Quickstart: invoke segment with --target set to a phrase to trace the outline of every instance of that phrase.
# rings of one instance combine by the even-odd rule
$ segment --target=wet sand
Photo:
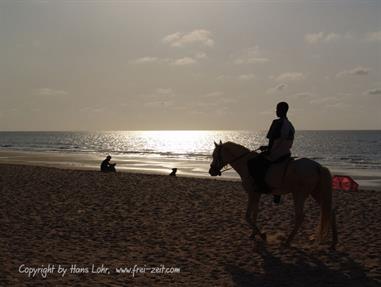
[[[262,198],[258,223],[269,235],[269,245],[254,244],[249,238],[250,230],[244,220],[246,196],[239,182],[130,173],[104,174],[96,171],[76,170],[17,165],[0,165],[0,286],[341,286],[381,286],[381,226],[378,221],[381,210],[381,192],[361,190],[357,193],[334,192],[334,197],[337,208],[337,222],[339,234],[339,243],[336,251],[331,251],[325,246],[318,246],[307,238],[314,233],[319,217],[319,209],[312,199],[306,202],[306,221],[290,249],[281,248],[280,243],[289,229],[293,214],[291,195],[284,196],[283,205],[274,206],[269,195]],[[27,268],[47,267],[56,268],[43,279],[42,272],[30,277],[26,274]],[[132,268],[136,265],[134,274],[118,274],[116,268]],[[59,266],[68,269],[64,276],[56,270]],[[98,274],[92,272],[93,265],[95,270],[103,265]]]
[[[65,169],[90,170],[99,170],[100,162],[104,159],[107,154],[96,153],[70,152],[23,151],[7,150],[0,150],[0,164],[16,164],[37,166],[54,167]],[[135,155],[134,156],[118,155],[113,155],[112,161],[117,163],[117,171],[151,174],[157,174],[166,175],[170,173],[173,167],[178,168],[178,175],[183,176],[202,178],[209,178],[208,172],[211,159],[195,160],[183,158],[184,159],[169,157],[151,157]],[[333,166],[330,170],[335,175],[345,175],[350,176],[359,184],[361,189],[381,191],[381,172],[377,170],[348,169],[344,170]],[[233,170],[229,170],[224,173],[223,179],[239,181],[237,173]]]

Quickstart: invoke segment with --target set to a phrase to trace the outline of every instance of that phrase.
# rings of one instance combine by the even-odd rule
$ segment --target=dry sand
[[[211,179],[177,178],[165,176],[123,173],[105,174],[94,171],[72,170],[16,165],[0,165],[0,286],[337,286],[381,286],[381,227],[380,223],[381,205],[381,192],[361,191],[357,193],[334,193],[337,212],[339,243],[336,251],[330,251],[324,246],[317,246],[307,238],[313,234],[318,222],[319,209],[311,199],[306,202],[306,219],[301,231],[290,248],[284,249],[279,245],[289,228],[293,213],[291,196],[285,195],[283,205],[273,206],[270,196],[263,196],[259,218],[259,225],[267,231],[270,241],[267,246],[257,245],[249,239],[250,231],[244,220],[246,196],[239,182],[220,181]],[[19,268],[49,266],[70,268],[74,264],[88,273],[74,274],[69,268],[63,277],[55,270],[43,278],[40,273],[33,277],[19,272]],[[164,274],[150,274],[149,267],[180,267],[180,273]],[[127,274],[116,274],[116,267],[135,267],[146,268],[145,273]],[[109,268],[110,273],[102,274],[91,273],[92,264]]]

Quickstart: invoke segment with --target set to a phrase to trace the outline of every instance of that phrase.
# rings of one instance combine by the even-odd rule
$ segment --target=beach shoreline
[[[166,175],[170,173],[172,168],[176,167],[178,170],[178,176],[197,178],[211,178],[208,173],[210,161],[204,160],[180,159],[171,157],[123,156],[118,154],[113,156],[112,161],[117,163],[117,168],[118,172],[128,172],[148,174]],[[3,150],[0,151],[0,164],[15,164],[36,166],[55,167],[65,169],[92,170],[99,170],[100,163],[106,155],[102,153],[60,152],[27,151]],[[347,169],[331,167],[330,170],[333,175],[344,175],[351,176],[359,185],[360,189],[381,191],[381,171],[371,170]],[[216,179],[230,181],[239,181],[240,179],[237,173],[233,170],[229,170]]]

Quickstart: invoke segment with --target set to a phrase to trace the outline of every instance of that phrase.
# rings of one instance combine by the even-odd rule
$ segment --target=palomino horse
[[[335,212],[332,208],[332,181],[330,171],[316,162],[306,158],[302,158],[290,162],[288,167],[283,176],[281,188],[271,192],[274,194],[283,194],[292,193],[295,210],[295,221],[293,229],[287,238],[285,245],[288,246],[296,235],[304,219],[304,202],[310,194],[320,206],[320,222],[317,239],[321,242],[327,238],[330,227],[332,232],[332,242],[331,247],[334,248],[337,241],[337,232],[336,227]],[[221,143],[221,140],[219,144],[215,143],[215,148],[213,152],[213,160],[210,166],[209,175],[214,176],[221,175],[221,169],[228,164],[241,176],[242,184],[248,195],[248,202],[246,214],[246,220],[252,228],[253,232],[251,236],[253,240],[258,233],[265,242],[266,240],[266,234],[260,232],[256,224],[258,212],[258,207],[261,194],[255,191],[253,179],[248,170],[248,161],[259,154],[254,151],[251,151],[245,147],[232,142]]]

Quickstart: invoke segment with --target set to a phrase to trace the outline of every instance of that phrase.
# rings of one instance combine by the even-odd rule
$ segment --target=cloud
[[[377,89],[377,88],[375,89],[371,89],[365,92],[367,95],[381,95],[381,89]]]
[[[340,102],[340,98],[336,97],[323,97],[317,98],[318,97],[314,98],[309,102],[312,104],[320,104],[328,106],[329,105],[331,106],[336,104]]]
[[[173,96],[174,94],[173,90],[170,88],[157,88],[155,92],[155,95],[164,95],[168,96],[169,95]]]
[[[164,43],[170,44],[174,45],[177,41],[179,41],[180,38],[181,40],[182,34],[183,33],[177,32],[176,33],[170,34],[164,37],[162,40]]]
[[[191,57],[186,57],[175,59],[167,58],[149,57],[143,57],[136,59],[130,62],[137,64],[144,64],[153,63],[168,64],[174,66],[181,66],[190,65],[198,63],[197,59],[207,58],[206,54],[202,53],[195,54],[195,58]]]
[[[314,33],[306,34],[304,37],[305,42],[307,42],[309,44],[315,44],[319,42],[324,38],[324,33],[322,32],[318,32],[320,33]]]
[[[207,54],[203,52],[200,52],[196,54],[193,56],[197,59],[202,59],[207,58]]]
[[[300,81],[305,79],[305,77],[303,73],[295,72],[288,72],[280,75],[275,79],[278,82],[282,82],[286,83],[291,82]]]
[[[376,31],[378,32],[372,32],[367,34],[366,36],[366,40],[369,42],[381,42],[381,31]]]
[[[256,78],[257,77],[253,74],[241,74],[243,75],[239,75],[238,77],[240,80],[244,80],[244,81],[248,80],[252,80]]]
[[[287,86],[286,84],[280,84],[275,87],[275,88],[277,91],[281,91],[285,89]]]
[[[161,101],[168,100],[176,96],[175,92],[173,89],[169,88],[158,88],[153,91],[153,92],[145,94],[142,94],[141,97],[146,98],[148,102],[151,101]]]
[[[284,83],[281,83],[277,85],[276,86],[271,88],[266,91],[267,94],[273,94],[279,92],[280,92],[286,89],[288,85]]]
[[[200,97],[207,98],[217,98],[223,95],[223,92],[219,91],[214,91],[216,92],[211,92],[203,95]]]
[[[197,44],[208,47],[213,47],[215,43],[213,39],[212,34],[210,31],[202,29],[198,29],[188,33],[182,33],[178,32],[168,35],[162,39],[163,42],[173,47],[183,47],[189,45]]]
[[[80,108],[80,112],[93,113],[99,113],[104,111],[105,109],[103,107],[99,107],[87,106],[89,107],[84,107]]]
[[[174,102],[169,100],[164,100],[162,101],[156,101],[146,102],[142,105],[145,107],[152,108],[165,108],[172,107],[174,104]]]
[[[327,42],[332,42],[338,40],[341,36],[341,35],[334,33],[330,33],[326,35],[325,36],[324,41]]]
[[[131,62],[138,64],[159,63],[163,64],[167,64],[176,66],[180,66],[191,65],[199,62],[195,59],[199,59],[206,58],[206,54],[202,53],[195,54],[195,58],[191,57],[185,57],[176,59],[166,58],[161,59],[157,57],[142,57],[134,60]]]
[[[287,86],[287,84],[283,83],[282,83],[278,85],[274,88],[278,91],[281,91],[285,89]]]
[[[291,98],[299,100],[310,99],[314,98],[314,95],[308,92],[301,92],[303,93],[298,93],[291,96]]]
[[[370,70],[369,68],[365,68],[360,66],[349,70],[345,70],[338,73],[337,74],[336,76],[338,77],[353,76],[364,76],[369,74]]]
[[[37,95],[53,97],[60,96],[64,96],[68,94],[68,92],[61,90],[56,90],[48,88],[40,88],[42,89],[38,89],[36,92]]]
[[[265,57],[263,57],[261,52],[258,46],[254,46],[254,47],[249,48],[240,53],[241,54],[237,56],[234,61],[235,64],[248,64],[265,63],[269,61],[269,59]]]
[[[333,42],[343,37],[342,35],[335,33],[329,33],[320,32],[316,33],[310,33],[305,35],[304,37],[304,41],[309,44],[314,45],[312,44],[325,43]],[[349,33],[348,35],[347,33],[346,37],[350,37]]]
[[[223,74],[216,77],[217,80],[224,80],[231,79],[234,77],[230,75],[225,75]]]
[[[146,56],[148,57],[143,57],[133,60],[134,63],[140,64],[149,63],[158,62],[160,59],[156,57],[152,57]]]
[[[338,109],[342,110],[346,110],[351,107],[351,105],[347,103],[341,102],[337,102],[332,104],[328,104],[327,103],[326,108]]]
[[[171,61],[171,65],[177,66],[181,66],[190,65],[197,63],[198,62],[194,59],[190,57],[186,57],[177,59]]]

